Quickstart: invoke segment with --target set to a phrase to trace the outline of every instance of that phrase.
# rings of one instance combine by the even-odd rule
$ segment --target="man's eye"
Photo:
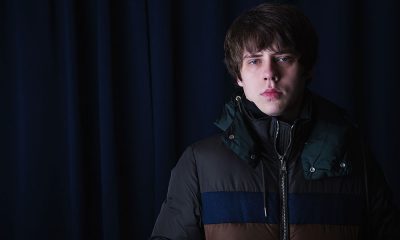
[[[276,57],[275,60],[277,62],[283,62],[283,63],[287,62],[291,62],[293,59],[292,57],[288,56],[283,56],[281,57]]]
[[[260,62],[260,60],[258,59],[252,59],[248,61],[248,64],[252,64],[253,65],[261,63]]]

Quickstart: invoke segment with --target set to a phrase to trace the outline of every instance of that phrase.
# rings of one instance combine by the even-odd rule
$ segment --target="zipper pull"
[[[282,171],[286,171],[286,165],[284,160],[284,156],[279,156],[278,158],[281,164],[281,169]]]
[[[288,170],[286,168],[286,164],[283,163],[281,166],[281,170],[284,171]]]
[[[267,210],[265,206],[264,208],[264,214],[266,220],[267,218]]]

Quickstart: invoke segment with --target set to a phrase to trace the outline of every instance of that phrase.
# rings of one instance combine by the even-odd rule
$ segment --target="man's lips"
[[[274,99],[279,98],[282,94],[283,93],[275,89],[268,89],[261,94],[261,95],[268,98],[272,98]]]

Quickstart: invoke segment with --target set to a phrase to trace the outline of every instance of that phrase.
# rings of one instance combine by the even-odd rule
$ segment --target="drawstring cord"
[[[267,216],[266,196],[266,192],[265,181],[264,169],[264,165],[263,161],[260,161],[261,165],[262,177],[262,188],[263,200],[264,212],[264,216],[266,222],[267,219],[268,214]]]

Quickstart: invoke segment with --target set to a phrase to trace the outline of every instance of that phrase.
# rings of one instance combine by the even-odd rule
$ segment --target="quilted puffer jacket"
[[[152,233],[151,239],[162,239],[253,240],[318,240],[400,239],[400,223],[399,212],[391,202],[391,196],[383,175],[376,163],[370,158],[355,127],[347,119],[343,111],[323,98],[308,93],[300,116],[290,128],[290,143],[286,154],[279,154],[276,150],[276,137],[279,130],[279,121],[271,116],[255,117],[243,103],[241,94],[226,104],[223,114],[216,124],[223,133],[198,142],[187,148],[172,172],[167,197],[164,202]]]

